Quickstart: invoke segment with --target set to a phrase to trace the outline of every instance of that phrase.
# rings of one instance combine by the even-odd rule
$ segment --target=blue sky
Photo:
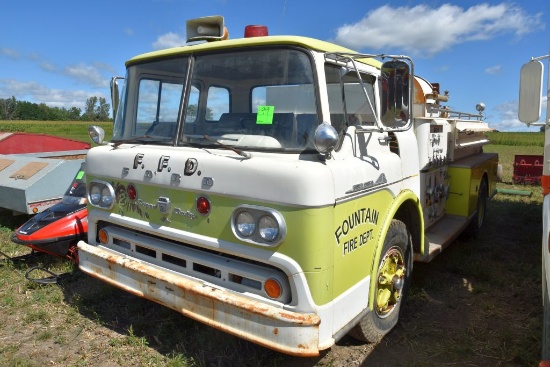
[[[84,109],[84,102],[91,96],[105,97],[110,102],[108,83],[112,75],[125,75],[124,61],[138,54],[185,43],[185,20],[203,16],[223,15],[231,38],[242,37],[246,24],[268,25],[270,35],[301,35],[335,42],[361,52],[403,54],[413,57],[417,74],[432,82],[439,82],[442,90],[449,90],[451,110],[474,113],[477,102],[486,103],[485,117],[491,126],[502,131],[536,131],[535,126],[528,129],[517,119],[519,72],[522,64],[534,57],[548,54],[550,49],[550,2],[546,0],[514,2],[494,1],[482,2],[466,0],[451,2],[433,0],[417,1],[340,0],[335,1],[287,0],[256,1],[238,0],[98,0],[91,2],[57,0],[51,1],[20,0],[3,3],[0,28],[0,98],[14,97],[21,100],[61,107],[78,107]],[[544,96],[547,89],[545,76]]]

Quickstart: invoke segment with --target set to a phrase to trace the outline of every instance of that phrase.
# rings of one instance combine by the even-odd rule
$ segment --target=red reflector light
[[[246,38],[253,37],[257,37],[268,36],[268,29],[266,26],[256,25],[249,25],[245,27],[244,37]]]
[[[196,201],[196,207],[199,213],[203,215],[207,215],[210,211],[210,204],[209,200],[205,197],[198,197]]]
[[[135,200],[137,196],[137,191],[135,187],[136,186],[130,185],[127,188],[127,194],[129,199],[131,200]]]

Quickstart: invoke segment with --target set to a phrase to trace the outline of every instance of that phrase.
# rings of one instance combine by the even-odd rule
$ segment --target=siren
[[[186,26],[187,42],[200,41],[200,40],[215,41],[224,40],[228,38],[228,32],[224,25],[224,16],[207,16],[186,21]]]

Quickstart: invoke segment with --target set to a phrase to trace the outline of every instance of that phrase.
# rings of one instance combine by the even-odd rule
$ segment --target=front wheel
[[[410,235],[404,223],[394,218],[386,235],[377,272],[374,293],[374,302],[373,309],[348,333],[357,340],[373,343],[378,342],[396,325],[409,288],[412,269],[412,247]]]

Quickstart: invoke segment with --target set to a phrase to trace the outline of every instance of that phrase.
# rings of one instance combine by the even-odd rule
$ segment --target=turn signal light
[[[107,232],[105,229],[101,229],[98,233],[98,238],[101,244],[107,244],[108,242],[109,237]]]
[[[270,278],[265,281],[264,285],[264,289],[266,293],[270,298],[275,299],[279,298],[280,297],[282,293],[282,289],[280,283],[276,280],[272,278]]]

